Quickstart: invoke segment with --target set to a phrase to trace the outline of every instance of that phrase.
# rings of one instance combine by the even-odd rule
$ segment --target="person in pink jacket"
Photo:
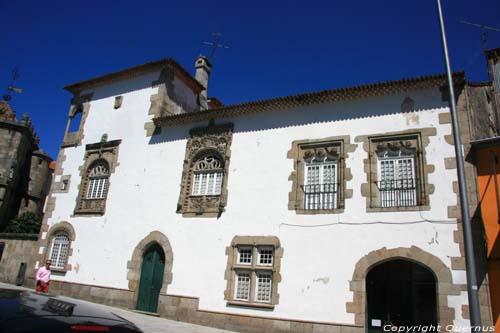
[[[49,286],[51,273],[50,269],[51,261],[52,260],[47,260],[45,264],[46,265],[41,267],[37,270],[36,277],[36,292],[39,292],[48,293]]]

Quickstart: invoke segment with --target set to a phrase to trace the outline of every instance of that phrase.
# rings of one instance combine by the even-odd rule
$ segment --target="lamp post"
[[[456,110],[454,89],[451,72],[442,10],[440,0],[436,0],[438,9],[445,64],[448,83],[450,104],[454,142],[457,166],[457,171],[459,187],[459,192],[463,229],[464,243],[466,264],[467,284],[471,323],[472,327],[482,327],[481,321],[478,294],[478,287],[475,261],[473,245],[472,232],[466,187],[464,167],[464,163],[460,133]]]

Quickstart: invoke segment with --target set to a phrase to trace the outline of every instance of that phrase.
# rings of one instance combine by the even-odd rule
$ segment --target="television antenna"
[[[215,53],[218,48],[227,49],[229,49],[229,46],[221,44],[220,45],[220,41],[222,34],[218,32],[216,32],[211,34],[212,36],[212,42],[203,42],[203,44],[211,47],[210,57],[208,57],[212,60],[215,59]]]
[[[468,25],[477,27],[482,29],[482,38],[483,50],[486,50],[487,48],[487,42],[488,34],[488,30],[498,32],[500,32],[500,28],[493,27],[481,24],[475,23],[470,22],[462,20],[460,23]]]

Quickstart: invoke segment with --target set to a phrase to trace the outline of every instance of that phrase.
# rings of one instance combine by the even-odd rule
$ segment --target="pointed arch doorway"
[[[162,287],[165,267],[165,255],[163,249],[159,244],[155,243],[148,248],[144,253],[141,268],[139,287],[136,309],[139,310],[149,312],[157,312],[159,295]]]
[[[368,272],[366,279],[367,313],[367,328],[369,333],[382,332],[385,325],[406,326],[429,325],[437,325],[437,304],[436,281],[433,273],[425,267],[412,261],[401,259],[393,259],[377,265]]]

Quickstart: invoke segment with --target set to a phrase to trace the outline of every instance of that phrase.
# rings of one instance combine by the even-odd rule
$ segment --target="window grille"
[[[304,195],[304,209],[309,210],[316,210],[335,209],[337,205],[336,203],[337,199],[337,163],[325,162],[316,163],[313,159],[312,163],[307,163],[305,166],[306,171],[305,178],[305,183],[303,187]]]
[[[379,156],[379,172],[380,180],[378,183],[380,207],[406,207],[418,205],[417,198],[417,181],[415,173],[415,158],[412,152],[404,154],[402,150],[397,157],[385,155]]]
[[[256,300],[262,302],[269,302],[271,301],[272,289],[272,273],[268,272],[264,272],[266,273],[259,273],[258,272],[257,277]]]
[[[246,272],[245,273],[239,272],[241,273],[237,273],[237,285],[236,290],[235,299],[242,300],[249,300],[250,290],[250,273]]]
[[[91,169],[89,173],[89,179],[86,198],[89,199],[104,199],[106,196],[108,186],[109,170],[104,162],[100,162]]]
[[[206,156],[195,163],[194,172],[194,177],[193,184],[192,195],[220,195],[222,186],[223,177],[222,164],[218,158],[210,155],[211,156]]]
[[[51,253],[50,255],[51,263],[52,267],[60,269],[64,269],[66,264],[67,257],[69,248],[69,236],[65,233],[61,232],[54,235],[52,243]]]

